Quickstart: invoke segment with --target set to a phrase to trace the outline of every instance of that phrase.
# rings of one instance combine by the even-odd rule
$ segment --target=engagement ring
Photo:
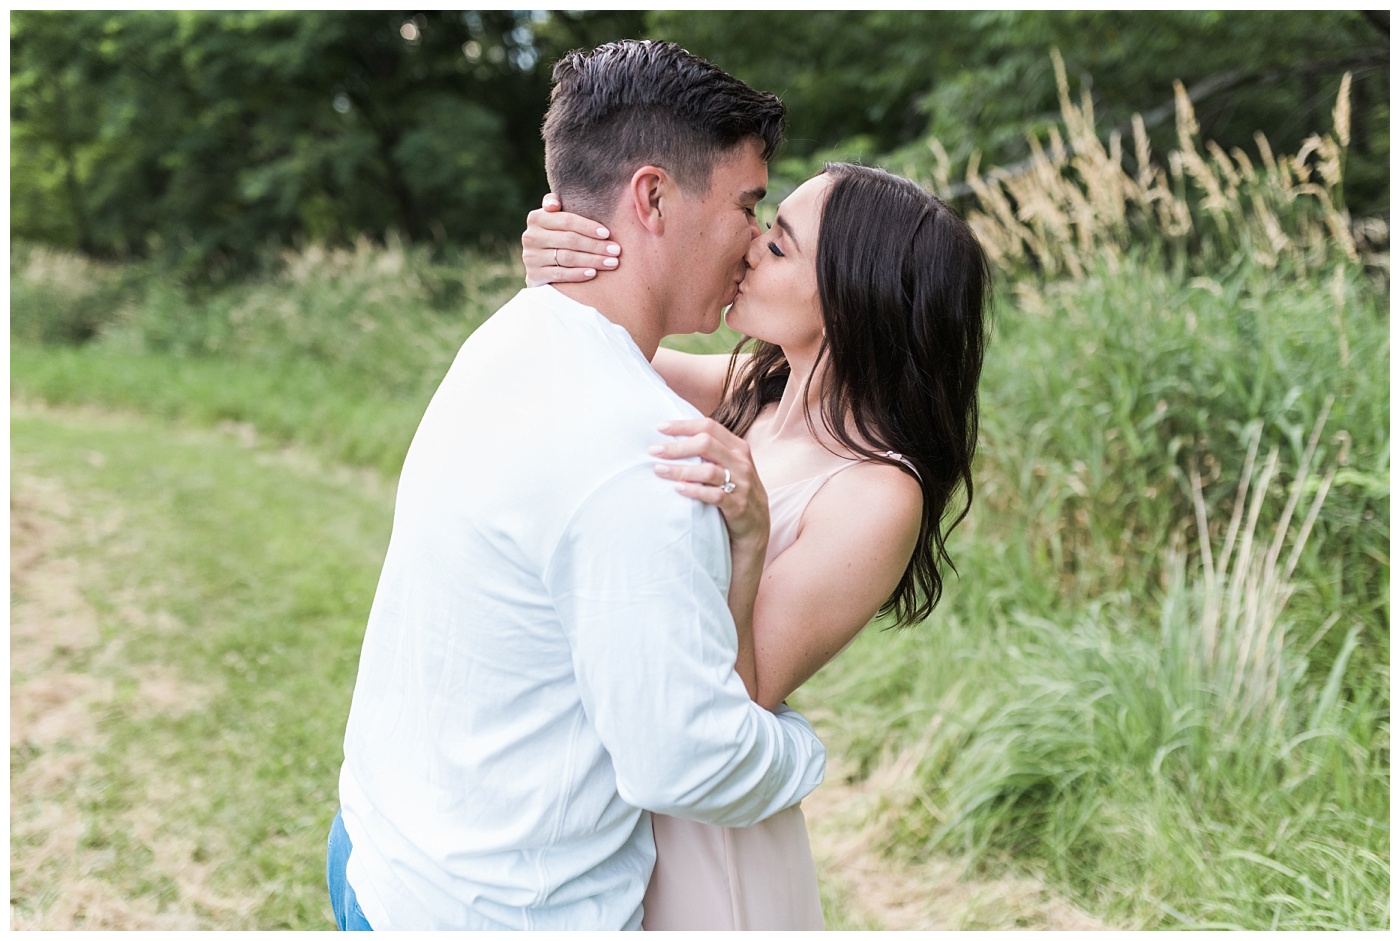
[[[721,492],[728,494],[733,492],[736,485],[732,482],[730,472],[728,468],[724,468],[724,474],[725,478],[724,483],[720,486]]]

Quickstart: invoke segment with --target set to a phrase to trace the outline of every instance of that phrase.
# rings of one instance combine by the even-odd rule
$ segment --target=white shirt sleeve
[[[621,473],[597,489],[575,513],[554,552],[545,580],[569,640],[583,707],[613,763],[620,795],[630,804],[650,811],[727,826],[749,826],[799,801],[823,780],[825,751],[806,719],[791,709],[772,714],[751,701],[734,667],[738,642],[726,599],[729,571],[727,537],[719,511],[678,494],[645,463]]]

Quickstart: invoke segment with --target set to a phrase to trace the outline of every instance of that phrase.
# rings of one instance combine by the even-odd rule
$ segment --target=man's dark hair
[[[774,95],[756,90],[670,42],[626,40],[566,54],[554,67],[551,103],[543,125],[547,174],[551,187],[567,209],[601,220],[611,215],[619,189],[639,166],[651,164],[665,169],[690,192],[708,193],[713,169],[735,146],[753,137],[762,143],[762,157],[766,162],[782,142],[786,106]]]

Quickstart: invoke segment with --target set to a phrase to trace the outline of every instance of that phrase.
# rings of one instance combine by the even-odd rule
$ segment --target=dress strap
[[[900,462],[914,473],[915,477],[921,480],[920,476],[917,469],[911,461],[898,452],[888,450],[883,452],[885,456]]]

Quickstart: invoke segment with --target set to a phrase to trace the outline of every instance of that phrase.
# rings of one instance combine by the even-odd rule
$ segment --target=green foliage
[[[546,188],[539,135],[553,61],[564,51],[616,38],[650,36],[675,40],[787,101],[791,115],[788,156],[776,166],[775,192],[810,175],[826,156],[928,170],[930,137],[946,144],[956,176],[978,152],[983,165],[1013,161],[1027,154],[1026,135],[1047,130],[1057,114],[1049,51],[1059,48],[1075,81],[1090,82],[1102,122],[1109,128],[1169,101],[1174,78],[1190,84],[1239,68],[1243,78],[1198,106],[1203,136],[1226,147],[1248,146],[1262,127],[1276,151],[1294,151],[1307,134],[1325,125],[1340,74],[1350,69],[1356,81],[1347,203],[1360,215],[1386,205],[1389,181],[1389,88],[1384,78],[1388,41],[1367,16],[1356,12],[760,11],[490,11],[397,13],[366,11],[16,11],[11,18],[11,225],[15,237],[107,256],[148,257],[203,274],[250,267],[270,245],[348,244],[361,234],[380,241],[392,230],[411,243],[478,245],[513,241],[523,216]]]
[[[1248,145],[1258,129],[1265,128],[1276,150],[1294,149],[1308,133],[1329,123],[1327,116],[1345,63],[1375,69],[1387,39],[1360,14],[1334,12],[1160,11],[987,12],[967,15],[972,36],[962,47],[958,73],[936,87],[923,104],[930,116],[930,132],[964,155],[982,149],[985,163],[1003,163],[1023,149],[1027,117],[1053,123],[1058,110],[1051,81],[1049,51],[1059,49],[1073,78],[1093,86],[1099,116],[1107,127],[1126,127],[1131,115],[1171,102],[1173,79],[1190,85],[1229,69],[1285,71],[1273,80],[1199,106],[1203,135],[1227,147]],[[979,114],[981,122],[965,120]]]
[[[395,230],[408,240],[465,244],[511,236],[545,188],[538,126],[547,98],[549,61],[563,51],[550,43],[592,39],[593,30],[625,27],[640,14],[571,15],[559,28],[535,30],[532,14],[503,11],[404,14],[389,12],[61,12],[21,11],[11,19],[12,231],[15,235],[103,254],[155,254],[170,263],[203,271],[251,263],[267,244],[348,243],[362,233],[378,239]]]
[[[719,14],[709,11],[653,11],[648,18],[649,31],[656,37],[674,41],[757,87],[778,94],[789,107],[788,152],[800,156],[859,137],[868,143],[861,153],[871,158],[913,138],[925,124],[917,106],[919,97],[940,81],[939,60],[952,44],[946,30],[958,28],[959,14],[900,11],[733,11]]]

